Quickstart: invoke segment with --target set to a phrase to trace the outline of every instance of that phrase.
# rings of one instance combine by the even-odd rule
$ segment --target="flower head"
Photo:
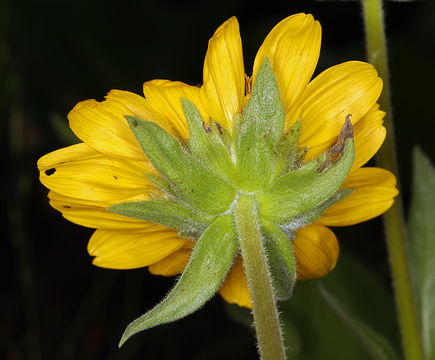
[[[228,241],[219,231],[231,225],[230,210],[240,194],[256,194],[261,216],[274,221],[292,242],[299,280],[321,277],[334,268],[339,252],[338,240],[328,226],[347,226],[368,220],[386,211],[392,204],[397,193],[395,176],[383,169],[363,166],[377,151],[385,138],[385,129],[382,125],[383,114],[376,102],[382,90],[382,82],[373,66],[364,62],[350,61],[329,68],[311,80],[320,53],[321,25],[310,15],[296,14],[281,21],[268,35],[256,55],[251,78],[245,75],[238,21],[233,17],[220,26],[210,40],[204,64],[203,85],[198,87],[165,80],[152,80],[143,85],[144,97],[126,91],[112,90],[103,102],[89,100],[78,103],[68,115],[71,129],[84,142],[50,153],[38,161],[42,183],[50,189],[50,204],[67,219],[80,225],[96,229],[87,246],[96,266],[118,269],[148,267],[152,274],[169,276],[181,273],[188,263],[197,239],[204,235],[220,238],[220,245]],[[327,173],[322,168],[342,164],[344,175],[331,189],[331,194],[316,198],[315,186],[305,191],[311,204],[304,210],[293,210],[291,223],[284,200],[300,198],[283,195],[285,181],[274,181],[287,174],[305,171]],[[258,160],[258,156],[271,156],[260,151],[244,164],[238,153],[249,159],[249,139],[244,142],[242,132],[254,132],[262,126],[267,130],[267,124],[260,118],[257,126],[243,131],[247,114],[254,114],[255,101],[261,103],[274,88],[276,83],[275,105],[270,117],[282,122],[277,133],[267,138],[264,147],[271,146],[283,159],[272,162]],[[242,260],[238,253],[238,247],[228,242],[226,250],[231,249],[231,258],[223,274],[225,279],[219,291],[225,300],[247,307],[251,306]],[[342,132],[342,145],[337,151],[336,158],[328,158],[334,145],[340,143],[340,130],[345,129],[346,118],[352,122],[353,131],[352,152],[346,152],[344,145],[348,136]],[[169,163],[162,153],[171,154]],[[128,204],[143,204],[133,208]]]

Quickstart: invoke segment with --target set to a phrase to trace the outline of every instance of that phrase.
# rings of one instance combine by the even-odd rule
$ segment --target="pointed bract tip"
[[[118,348],[121,348],[128,339],[129,337],[131,337],[126,335],[127,329],[123,334],[118,344]]]
[[[127,121],[131,129],[133,126],[134,128],[138,126],[139,122],[139,121],[143,120],[136,117],[128,115],[125,115],[124,117]]]
[[[121,339],[118,345],[119,350],[122,346],[123,346],[127,339]]]
[[[319,173],[324,171],[328,167],[332,164],[337,162],[340,158],[345,148],[346,143],[348,139],[352,142],[353,137],[353,128],[352,124],[350,120],[351,114],[348,114],[345,119],[345,121],[340,131],[336,144],[326,151],[326,158],[318,169]]]
[[[116,213],[117,209],[117,205],[119,204],[114,204],[106,208],[107,211]]]
[[[303,123],[301,118],[298,118],[294,124],[292,126],[289,131],[292,134],[296,133],[300,133],[302,128],[302,125]]]
[[[352,116],[352,114],[348,114],[345,118],[345,121],[340,131],[339,139],[340,141],[340,138],[344,138],[343,141],[344,141],[348,138],[354,137],[353,136],[353,127],[351,122],[350,119]]]
[[[345,119],[345,121],[340,131],[340,133],[337,142],[331,149],[331,151],[333,155],[337,155],[341,153],[342,152],[345,145],[346,140],[350,138],[353,138],[353,127],[350,118],[353,114],[348,114]]]
[[[185,108],[191,105],[191,101],[186,98],[182,97],[180,99],[183,106],[183,108]]]

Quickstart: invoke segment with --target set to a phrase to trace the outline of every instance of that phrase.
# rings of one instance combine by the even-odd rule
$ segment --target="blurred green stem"
[[[285,352],[273,288],[272,289],[271,279],[262,237],[258,225],[258,221],[256,217],[257,210],[255,200],[252,196],[241,196],[238,201],[235,210],[235,223],[240,243],[241,251],[250,294],[252,301],[254,319],[260,355],[262,360],[285,360]]]
[[[402,337],[402,342],[406,360],[423,360],[422,346],[418,320],[416,304],[414,296],[411,275],[410,263],[408,254],[405,224],[403,214],[402,200],[399,194],[390,210],[384,214],[384,220],[387,244],[390,259],[390,263],[394,286],[396,303]],[[392,171],[398,178],[398,168],[396,158],[392,112],[389,81],[388,59],[386,46],[382,0],[362,0],[365,26],[368,60],[375,66],[384,82],[384,88],[379,100],[381,108],[386,111],[385,124],[387,131],[387,137],[377,156],[377,163],[382,167]]]

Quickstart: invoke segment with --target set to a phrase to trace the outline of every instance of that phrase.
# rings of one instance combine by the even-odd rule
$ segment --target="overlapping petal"
[[[102,230],[96,230],[92,236],[88,244],[88,251],[91,256],[95,256],[93,264],[104,268],[121,269],[130,269],[144,267],[156,263],[184,246],[188,240],[179,237],[176,231],[172,230],[148,231],[124,231]]]
[[[398,193],[395,176],[387,170],[379,168],[375,168],[365,167],[351,173],[341,187],[355,190],[351,195],[335,204],[327,210],[317,222],[319,224],[334,226],[346,226],[355,224],[369,220],[383,213],[390,208],[394,201],[394,198]]]
[[[162,260],[151,265],[148,268],[151,273],[155,275],[169,276],[173,276],[182,273],[184,269],[187,265],[189,261],[191,253],[191,249],[187,248],[183,248],[171,254]]]
[[[155,231],[164,229],[166,232],[166,228],[160,225],[121,215],[106,210],[106,208],[117,202],[98,202],[72,198],[50,191],[48,196],[50,200],[50,205],[55,209],[61,212],[64,218],[79,225],[91,228],[122,231],[138,230],[142,230],[151,228]],[[149,198],[143,196],[142,200],[148,200]]]
[[[280,90],[281,97],[286,113],[290,113],[293,106],[305,89],[313,74],[319,57],[321,41],[321,27],[319,23],[315,21],[312,15],[301,14],[297,14],[286,18],[275,26],[265,39],[256,56],[253,69],[253,76],[254,80],[266,55],[269,59]]]
[[[154,172],[153,167],[144,157],[141,161],[124,159],[104,155],[94,151],[85,145],[80,144],[56,151],[41,158],[38,164],[40,171],[40,180],[47,188],[65,196],[80,199],[95,201],[121,201],[127,198],[153,191],[154,187],[144,174],[145,171]]]
[[[209,117],[203,106],[200,96],[200,88],[196,86],[191,86],[178,81],[158,80],[153,80],[143,84],[143,91],[148,105],[157,115],[159,119],[163,119],[173,130],[180,138],[185,139],[189,138],[189,130],[182,106],[181,99],[185,98],[191,101],[197,107],[203,118],[207,122]]]
[[[383,118],[385,115],[384,111],[379,110],[379,105],[377,104],[360,120],[354,125],[355,157],[351,172],[355,171],[364,165],[374,156],[381,146],[386,136],[386,130],[383,125]]]
[[[245,77],[242,48],[238,22],[236,18],[232,17],[221,25],[209,41],[208,48],[204,63],[203,76],[204,85],[201,89],[201,98],[207,112],[211,118],[230,130],[234,115],[240,111],[244,100],[245,88]]]
[[[373,66],[367,63],[352,61],[334,66],[324,71],[313,80],[309,84],[301,99],[296,111],[288,119],[287,125],[290,125],[300,117],[303,122],[299,143],[303,146],[309,147],[306,157],[307,162],[333,145],[348,114],[352,115],[351,120],[354,126],[374,106],[382,90],[382,82]]]
[[[334,233],[327,227],[316,224],[310,224],[298,230],[293,244],[294,252],[296,260],[297,270],[299,280],[304,280],[323,277],[335,267],[339,253],[339,247],[337,239]]]
[[[80,159],[85,159],[94,158],[102,155],[96,151],[88,145],[84,143],[79,143],[63,148],[54,151],[47,154],[43,156],[38,160],[37,165],[39,171],[45,171],[52,168],[56,164],[72,161]]]
[[[243,266],[242,258],[238,256],[235,261],[224,282],[219,291],[220,294],[227,302],[236,304],[240,306],[251,308],[252,306],[248,288],[247,283],[245,272]]]
[[[146,158],[139,144],[130,129],[125,117],[126,115],[135,116],[156,123],[175,136],[174,131],[165,118],[160,118],[158,114],[147,104],[145,98],[130,92],[117,90],[112,90],[106,97],[105,101],[99,102],[95,100],[88,100],[78,103],[68,115],[69,123],[71,128],[80,139],[94,149],[109,156],[139,160],[143,160]]]

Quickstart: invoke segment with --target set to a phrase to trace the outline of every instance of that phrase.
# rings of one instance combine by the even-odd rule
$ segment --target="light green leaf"
[[[240,185],[243,190],[250,191],[254,191],[259,189],[270,181],[274,164],[274,154],[277,145],[282,135],[285,115],[278,87],[268,58],[266,58],[263,63],[257,75],[251,96],[243,115],[237,145],[238,168]]]
[[[374,360],[397,360],[398,358],[392,347],[386,339],[366,324],[357,318],[352,314],[330,293],[322,286],[320,286],[320,293],[326,301],[341,319],[349,329],[356,337],[363,347],[364,347]]]
[[[267,217],[279,223],[284,222],[294,217],[302,214],[320,205],[332,197],[338,190],[347,176],[352,166],[354,158],[354,144],[353,139],[349,137],[345,141],[341,156],[338,161],[334,162],[329,160],[330,157],[329,150],[317,159],[306,164],[297,170],[288,173],[276,179],[264,193],[257,196],[259,203],[259,208],[261,216]]]
[[[223,304],[227,314],[234,322],[242,326],[247,330],[252,332],[254,335],[255,329],[253,326],[254,322],[253,315],[251,310],[245,307],[241,307],[235,304],[232,304],[225,301]]]
[[[183,98],[182,101],[184,112],[189,125],[190,134],[189,141],[189,148],[193,156],[201,162],[206,167],[214,173],[220,176],[224,176],[226,179],[233,180],[235,176],[235,169],[229,153],[226,146],[222,141],[219,130],[223,133],[223,130],[218,128],[216,123],[212,122],[211,126],[204,124],[203,120],[195,105],[188,100]]]
[[[234,200],[235,194],[235,189],[221,178],[213,174],[183,150],[178,141],[156,124],[126,115],[126,117],[131,129],[145,153],[155,167],[165,178],[171,184],[171,190],[179,198],[200,211],[211,214],[218,214],[226,211]]]
[[[413,194],[410,211],[408,229],[410,245],[413,274],[416,286],[416,293],[418,301],[420,313],[421,332],[423,339],[423,345],[426,359],[435,360],[435,171],[434,167],[427,156],[418,148],[415,148],[414,155]]]
[[[191,234],[192,236],[199,237],[210,224],[215,219],[211,216],[200,213],[185,205],[166,200],[157,200],[155,201],[126,202],[113,205],[107,210],[126,216],[140,219],[167,226],[174,229],[181,231],[186,234]]]
[[[296,265],[291,241],[283,231],[274,223],[265,219],[261,219],[261,229],[264,240],[264,246],[267,254],[269,267],[272,279],[272,283],[277,299],[281,300],[285,300],[291,297],[296,280]]]
[[[198,240],[193,250],[190,261],[174,288],[161,303],[128,325],[120,341],[119,346],[123,345],[131,336],[139,332],[158,325],[178,320],[196,311],[215,294],[225,277],[239,248],[233,225],[233,217],[225,214],[214,221]]]

